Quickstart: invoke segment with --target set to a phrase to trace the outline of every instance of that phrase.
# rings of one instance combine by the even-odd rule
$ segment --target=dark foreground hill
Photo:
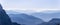
[[[3,11],[1,4],[0,5],[0,25],[21,25],[16,23],[11,22],[10,18],[9,17],[6,13],[4,9]]]
[[[0,6],[0,25],[12,25],[12,23],[9,17],[2,8],[1,3]]]

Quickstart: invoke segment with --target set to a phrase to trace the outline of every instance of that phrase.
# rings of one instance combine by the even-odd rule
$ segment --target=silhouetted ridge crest
[[[48,22],[56,23],[60,23],[60,19],[58,18],[54,18]]]
[[[60,25],[60,18],[54,18],[48,22],[44,22],[38,25]]]
[[[0,3],[0,25],[12,25],[12,23],[9,17],[6,13],[5,10],[4,11],[2,7]]]
[[[23,13],[21,14],[9,14],[9,16],[10,16],[12,21],[15,22],[20,23],[18,24],[29,25],[35,25],[45,22],[43,20],[35,17],[31,15],[28,15]]]

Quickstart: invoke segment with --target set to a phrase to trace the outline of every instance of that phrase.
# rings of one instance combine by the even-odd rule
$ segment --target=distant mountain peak
[[[60,18],[54,18],[50,21],[60,21]]]

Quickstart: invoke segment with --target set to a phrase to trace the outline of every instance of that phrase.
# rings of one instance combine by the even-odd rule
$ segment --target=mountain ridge
[[[13,14],[9,15],[12,21],[14,21],[20,24],[24,24],[31,25],[36,25],[41,23],[44,22],[44,21],[40,19],[30,15],[24,14]]]

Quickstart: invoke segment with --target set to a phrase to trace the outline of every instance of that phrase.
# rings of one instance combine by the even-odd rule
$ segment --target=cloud
[[[56,9],[44,8],[5,8],[3,9],[8,10],[19,11],[30,11],[39,12],[50,11],[50,10],[53,11],[59,10],[60,12],[60,9],[54,8]]]

